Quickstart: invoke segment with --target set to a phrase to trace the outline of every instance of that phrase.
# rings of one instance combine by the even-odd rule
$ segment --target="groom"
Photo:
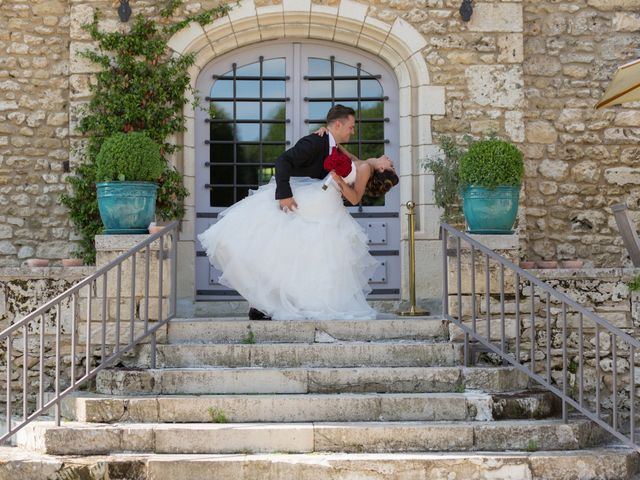
[[[329,172],[324,169],[324,160],[330,153],[333,147],[348,141],[355,130],[355,112],[352,108],[337,104],[328,111],[326,119],[326,135],[311,134],[301,138],[293,147],[281,154],[275,163],[276,192],[275,197],[279,202],[280,208],[286,212],[297,210],[297,205],[289,182],[291,177],[309,177],[319,179],[324,179]],[[382,157],[367,159],[368,163],[372,164],[375,169],[382,171],[393,166],[392,161],[384,154]],[[254,308],[250,308],[249,319],[254,320],[269,320],[262,312]],[[355,156],[349,155],[354,160],[358,160]]]

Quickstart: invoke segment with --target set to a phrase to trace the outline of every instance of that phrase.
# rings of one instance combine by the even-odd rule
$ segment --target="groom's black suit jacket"
[[[283,153],[275,162],[276,192],[275,198],[279,200],[292,197],[292,192],[289,181],[292,176],[308,177],[320,179],[324,178],[328,173],[324,168],[323,164],[325,159],[329,153],[329,137],[328,133],[321,137],[315,134],[311,134],[302,138],[291,148]]]

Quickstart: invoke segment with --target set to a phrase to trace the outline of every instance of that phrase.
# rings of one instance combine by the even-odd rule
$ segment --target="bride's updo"
[[[386,194],[391,188],[399,183],[399,178],[393,170],[385,170],[382,172],[375,170],[368,181],[365,190],[365,195],[372,197],[380,197]]]

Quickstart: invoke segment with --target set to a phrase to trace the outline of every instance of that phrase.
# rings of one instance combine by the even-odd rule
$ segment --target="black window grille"
[[[239,67],[234,63],[231,70],[222,75],[215,75],[210,95],[204,98],[209,102],[209,139],[205,141],[209,148],[209,159],[206,163],[210,173],[209,182],[204,186],[210,190],[210,206],[223,207],[229,206],[247,196],[249,191],[269,181],[274,172],[275,161],[288,145],[286,138],[286,124],[290,122],[286,117],[286,103],[290,100],[286,95],[286,80],[285,58],[272,58],[266,60],[261,56],[257,62]]]

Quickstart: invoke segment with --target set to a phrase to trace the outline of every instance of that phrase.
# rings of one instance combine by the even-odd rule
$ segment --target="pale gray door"
[[[360,158],[376,157],[385,153],[395,160],[398,167],[398,87],[392,72],[379,60],[359,52],[318,43],[271,43],[244,49],[216,60],[202,71],[196,85],[209,109],[196,111],[196,234],[203,231],[216,221],[218,213],[246,196],[249,190],[268,182],[272,175],[275,159],[298,139],[320,127],[329,108],[336,103],[350,106],[357,111],[357,132],[346,147]],[[399,188],[395,187],[382,199],[364,198],[362,204],[348,209],[368,233],[371,253],[382,263],[370,280],[373,290],[369,298],[400,298],[400,263]],[[237,293],[217,284],[219,273],[211,266],[196,240],[196,284],[198,300],[238,299]]]

